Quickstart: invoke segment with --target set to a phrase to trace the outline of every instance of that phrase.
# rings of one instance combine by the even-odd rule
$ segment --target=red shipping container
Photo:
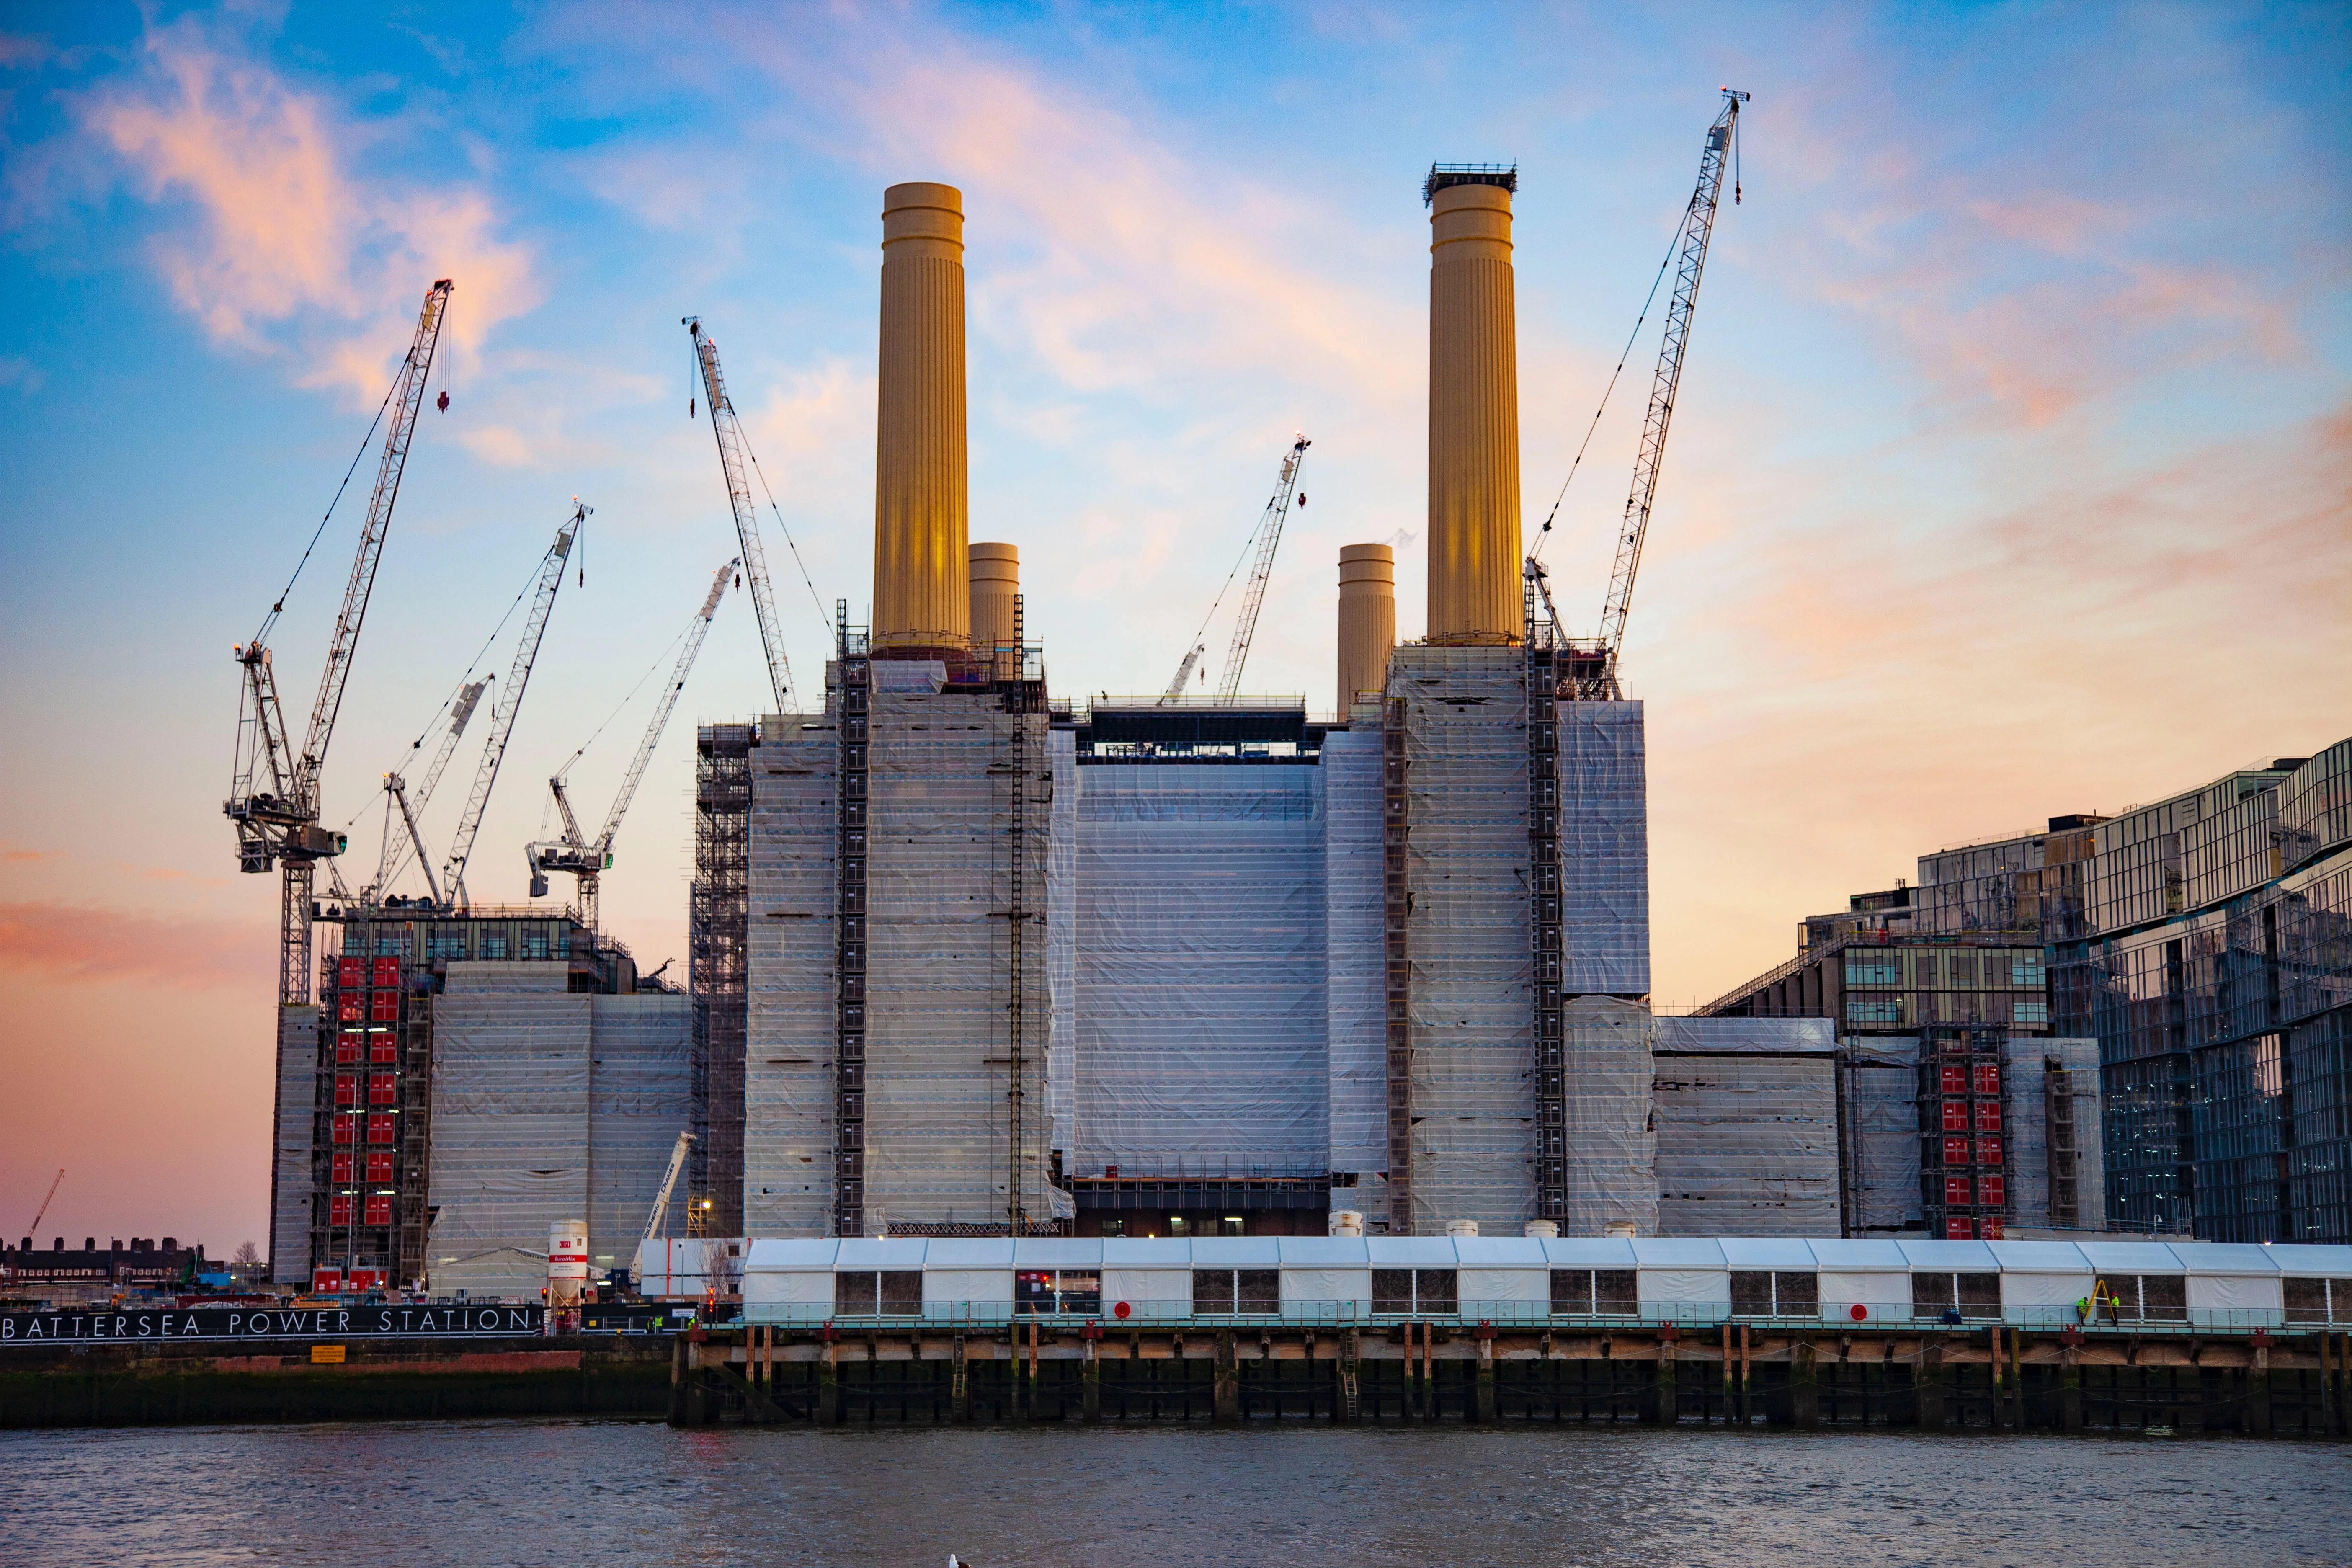
[[[1965,1136],[1959,1137],[1946,1137],[1943,1141],[1943,1162],[1948,1166],[1963,1166],[1969,1163],[1969,1142]]]
[[[399,994],[395,992],[381,992],[372,994],[371,1021],[382,1023],[397,1022],[399,1016]]]
[[[341,1275],[339,1269],[324,1268],[314,1269],[312,1288],[315,1292],[331,1293],[339,1291],[341,1287]]]
[[[395,1141],[394,1127],[395,1117],[390,1113],[372,1113],[367,1116],[367,1142],[373,1144],[390,1143]]]
[[[353,1156],[348,1152],[338,1152],[331,1155],[331,1181],[338,1184],[346,1184],[352,1180]]]
[[[369,1086],[369,1103],[372,1107],[382,1106],[391,1106],[396,1103],[395,1082],[394,1076],[386,1072],[372,1075]]]
[[[335,1194],[331,1197],[330,1216],[330,1225],[339,1226],[348,1226],[352,1223],[352,1195],[347,1194]]]
[[[2002,1160],[2001,1142],[1999,1137],[1981,1137],[1976,1140],[1976,1161],[1979,1165],[2000,1166]]]
[[[337,1037],[334,1059],[338,1066],[354,1065],[361,1060],[361,1037],[351,1034],[341,1034]]]
[[[357,1079],[350,1074],[336,1077],[333,1092],[334,1104],[340,1108],[351,1108],[357,1104]]]
[[[2001,1093],[1999,1065],[1991,1063],[1980,1063],[1974,1069],[1975,1093],[1987,1095],[1997,1095]]]
[[[362,1021],[362,1000],[360,993],[347,990],[340,993],[338,999],[338,1021],[343,1023],[357,1023]]]
[[[1947,1100],[1942,1102],[1942,1131],[1964,1132],[1969,1130],[1968,1101],[1961,1100]]]
[[[373,984],[378,987],[398,987],[400,976],[400,961],[395,957],[378,957],[373,963]]]
[[[348,1289],[354,1290],[365,1290],[382,1288],[386,1280],[383,1269],[362,1268],[353,1270],[350,1276]]]
[[[1977,1178],[1978,1202],[1980,1206],[1996,1207],[2002,1205],[2004,1199],[2003,1177],[1998,1175],[1987,1174]]]
[[[1939,1068],[1940,1089],[1944,1094],[1964,1094],[1968,1092],[1967,1068],[1963,1064],[1948,1062],[1941,1065]]]
[[[362,984],[362,961],[355,957],[344,957],[339,963],[339,984],[344,988],[355,988]]]
[[[370,1064],[391,1064],[396,1060],[396,1037],[391,1031],[381,1031],[369,1036],[369,1058]]]
[[[2001,1222],[1996,1218],[1987,1218],[1982,1223],[1983,1240],[1999,1240],[2003,1238],[2003,1231]]]
[[[1974,1222],[1966,1218],[1951,1218],[1947,1221],[1946,1239],[1962,1240],[1974,1238]]]
[[[1981,1100],[1977,1103],[1975,1110],[1975,1127],[1979,1131],[2000,1131],[2001,1127],[2000,1109],[1997,1100]]]
[[[343,1112],[334,1116],[332,1125],[331,1141],[336,1143],[351,1143],[355,1142],[359,1118],[356,1113]]]
[[[369,1226],[389,1226],[392,1222],[392,1197],[388,1194],[369,1194],[365,1199],[363,1223]]]
[[[1970,1202],[1970,1181],[1965,1176],[1951,1176],[1945,1179],[1945,1203],[1949,1205],[1967,1206]]]
[[[372,1151],[367,1155],[367,1180],[372,1184],[388,1184],[394,1180],[394,1153],[389,1151]]]

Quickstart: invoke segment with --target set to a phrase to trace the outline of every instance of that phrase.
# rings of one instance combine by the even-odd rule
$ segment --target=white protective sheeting
[[[744,1073],[743,1211],[746,1226],[766,1236],[819,1237],[831,1234],[835,1114],[836,784],[838,737],[831,713],[785,716],[772,720],[751,760],[751,787],[748,1005]]]
[[[1908,1271],[1857,1271],[1823,1268],[1818,1272],[1817,1280],[1821,1314],[1825,1321],[1887,1322],[1907,1321],[1912,1313]],[[1856,1320],[1851,1310],[1858,1304],[1865,1309],[1866,1318]]]
[[[1643,1268],[1639,1271],[1637,1284],[1639,1303],[1645,1308],[1662,1305],[1716,1305],[1727,1309],[1731,1300],[1729,1270],[1720,1270]]]
[[[1190,1302],[1192,1290],[1190,1268],[1171,1269],[1111,1267],[1107,1265],[1102,1273],[1102,1300],[1106,1311],[1112,1310],[1118,1302],[1124,1301],[1135,1307],[1171,1302]]]
[[[1916,1064],[1920,1042],[1916,1037],[1848,1036],[1843,1040],[1840,1059],[1841,1085],[1848,1146],[1844,1181],[1845,1224],[1858,1236],[1885,1236],[1922,1223]]]
[[[1388,1163],[1383,976],[1384,955],[1380,729],[1375,716],[1360,729],[1328,732],[1323,742],[1320,768],[1324,776],[1327,1017],[1330,1170],[1361,1174],[1385,1170]]]
[[[1579,996],[1566,1002],[1563,1011],[1567,1086],[1567,1204],[1561,1227],[1575,1234],[1601,1235],[1612,1223],[1630,1223],[1641,1236],[1659,1233],[1662,1194],[1657,1165],[1659,1130],[1653,1110],[1656,1069],[1651,1048],[1651,1016],[1646,1004],[1605,996]]]
[[[2050,1308],[2068,1308],[2091,1291],[2095,1277],[2088,1271],[2011,1271],[2004,1268],[2001,1278],[2001,1299],[2005,1315],[2018,1321],[2043,1322],[2051,1317]]]
[[[2258,1275],[2203,1274],[2192,1272],[2186,1280],[2186,1300],[2192,1323],[2228,1327],[2284,1322],[2284,1278],[2277,1274]]]
[[[1641,997],[1651,992],[1644,706],[1639,701],[1577,702],[1559,702],[1564,991]]]
[[[433,1153],[428,1202],[435,1213],[427,1240],[426,1268],[438,1288],[440,1269],[507,1248],[543,1255],[552,1224],[589,1217],[590,1098],[594,1007],[591,995],[534,990],[482,988],[454,991],[434,998]],[[617,1237],[596,1235],[592,1226],[591,1254],[616,1252]],[[525,1283],[509,1271],[501,1294],[518,1293]],[[511,969],[550,971],[557,964],[516,963]]]
[[[1834,1047],[1827,1019],[1661,1018],[1654,1022],[1659,1235],[1820,1235],[1838,1229],[1838,1139]],[[1777,1040],[1794,1048],[1784,1055],[1768,1051]],[[1674,1055],[1655,1047],[1663,1039],[1676,1044]],[[1744,1025],[1737,1031],[1706,1026]]]
[[[1280,1279],[1281,1300],[1286,1310],[1295,1304],[1309,1310],[1337,1304],[1355,1304],[1369,1311],[1371,1296],[1371,1274],[1370,1268],[1297,1268],[1284,1267]]]
[[[1549,1275],[1547,1268],[1463,1268],[1457,1270],[1457,1300],[1462,1302],[1520,1303],[1549,1300]]]
[[[1053,1127],[1045,1082],[1051,1018],[1047,918],[1051,777],[1045,714],[1009,715],[995,695],[889,689],[903,669],[877,659],[869,731],[864,1225],[876,1231],[893,1222],[1001,1221],[1009,1210],[1010,1050],[1010,903],[1013,856],[1023,857],[1024,941],[1020,1145],[1016,1163],[1022,1211],[1039,1218],[1052,1212],[1045,1173]],[[1016,845],[1007,831],[1014,789],[1024,792],[1025,837]],[[1012,772],[1014,722],[1023,726],[1021,777]]]
[[[1295,763],[1118,763],[1078,766],[1072,1173],[1089,1176],[1114,1163],[1127,1175],[1254,1167],[1289,1174],[1327,1172],[1329,1118],[1327,1079],[1321,769]]]
[[[692,1002],[683,994],[651,993],[591,997],[592,1050],[588,1131],[588,1208],[592,1264],[597,1271],[628,1266],[661,1186],[679,1132],[690,1130]],[[668,1214],[682,1218],[685,1194],[674,1191]]]
[[[307,1286],[311,1282],[311,1215],[318,1179],[313,1165],[319,1104],[319,1006],[315,1002],[279,1009],[276,1059],[276,1121],[273,1138],[273,1204],[268,1259],[272,1282]]]
[[[927,1270],[924,1277],[923,1301],[927,1310],[935,1306],[947,1307],[966,1303],[992,1305],[1010,1304],[1014,1299],[1013,1270]]]
[[[1460,1218],[1513,1231],[1535,1212],[1532,985],[1525,658],[1517,648],[1404,646],[1391,659],[1389,692],[1404,700],[1411,1041],[1411,1214],[1390,1215],[1391,1230],[1430,1234]],[[1635,1091],[1645,1097],[1649,1075],[1643,1070]],[[1646,1035],[1638,1043],[1646,1070]]]
[[[1837,1048],[1834,1023],[1830,1019],[1733,1016],[1659,1016],[1653,1022],[1653,1050],[1661,1054],[1672,1053],[1793,1055],[1798,1054],[1834,1054]]]

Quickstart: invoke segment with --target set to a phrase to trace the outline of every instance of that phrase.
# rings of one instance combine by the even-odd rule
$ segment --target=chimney
[[[970,592],[969,618],[971,643],[977,653],[1012,645],[1014,639],[1014,600],[1019,593],[1019,563],[1017,547],[1005,542],[973,542],[968,548]]]
[[[967,557],[968,497],[962,215],[960,191],[944,184],[908,183],[886,189],[880,314],[873,645],[877,657],[922,658],[961,652],[971,642]]]
[[[1425,192],[1431,204],[1432,244],[1428,481],[1428,641],[1443,645],[1510,645],[1522,640],[1521,517],[1511,204],[1517,172],[1440,166],[1433,169]]]
[[[1337,714],[1344,720],[1361,692],[1384,690],[1389,660],[1395,641],[1394,554],[1390,545],[1365,543],[1341,546],[1339,560],[1339,596]]]

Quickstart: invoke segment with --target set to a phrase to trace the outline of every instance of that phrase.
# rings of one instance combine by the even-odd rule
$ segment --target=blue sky
[[[329,769],[327,808],[373,856],[376,789],[517,591],[575,495],[593,505],[581,582],[564,588],[469,879],[478,898],[519,900],[551,773],[658,660],[734,546],[707,425],[690,422],[684,313],[701,313],[821,601],[867,601],[879,191],[902,178],[958,184],[969,212],[972,534],[1021,545],[1030,623],[1063,693],[1162,685],[1232,565],[1294,429],[1316,441],[1245,684],[1330,706],[1336,549],[1363,539],[1399,544],[1402,632],[1421,629],[1427,163],[1516,158],[1523,458],[1531,527],[1558,489],[1682,210],[1720,83],[1748,88],[1739,205],[1719,220],[1626,654],[1627,682],[1649,704],[1660,1003],[1696,1003],[1789,954],[1796,919],[1906,873],[1923,850],[2158,795],[2352,731],[2352,411],[2347,411],[2347,26],[2337,7],[394,6],[15,5],[0,20],[0,623],[10,744],[0,757],[0,963],[18,1004],[0,1024],[0,1195],[78,1163],[49,1229],[257,1235],[264,1186],[272,883],[236,876],[220,817],[236,696],[229,646],[251,634],[352,458],[432,279],[453,276],[449,413],[425,416]],[[682,952],[692,719],[747,714],[764,687],[749,607],[730,596],[620,843],[607,919],[651,963]],[[1547,552],[1570,619],[1596,620],[1656,338],[1645,330]],[[308,698],[357,521],[345,503],[277,634],[292,702]],[[794,671],[814,684],[825,631],[768,519]],[[572,775],[600,812],[646,710],[641,691]],[[444,838],[463,792],[450,785],[427,826]]]

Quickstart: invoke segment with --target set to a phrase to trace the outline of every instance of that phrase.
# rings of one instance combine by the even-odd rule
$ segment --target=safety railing
[[[1825,1303],[1814,1312],[1747,1312],[1720,1301],[1647,1301],[1622,1311],[1556,1311],[1542,1300],[1460,1300],[1446,1308],[1396,1309],[1357,1300],[1289,1300],[1268,1311],[1211,1311],[1183,1300],[1063,1301],[1058,1307],[999,1300],[927,1301],[898,1310],[845,1310],[832,1301],[758,1300],[756,1282],[749,1282],[740,1319],[747,1324],[857,1329],[995,1330],[1031,1322],[1062,1329],[1095,1322],[1109,1328],[1200,1329],[1385,1328],[1411,1321],[1533,1331],[1672,1328],[1698,1330],[1735,1324],[1783,1331],[1814,1331],[1838,1327],[1914,1331],[1978,1331],[1995,1326],[2053,1332],[2074,1329],[2086,1335],[2209,1334],[2262,1331],[2315,1331],[2352,1326],[2352,1314],[2338,1314],[2335,1322],[2289,1321],[2284,1310],[2261,1308],[2189,1308],[2172,1316],[2134,1317],[2099,1310],[2087,1316],[2078,1304],[2011,1304],[2000,1309],[1937,1307],[1915,1303]]]

